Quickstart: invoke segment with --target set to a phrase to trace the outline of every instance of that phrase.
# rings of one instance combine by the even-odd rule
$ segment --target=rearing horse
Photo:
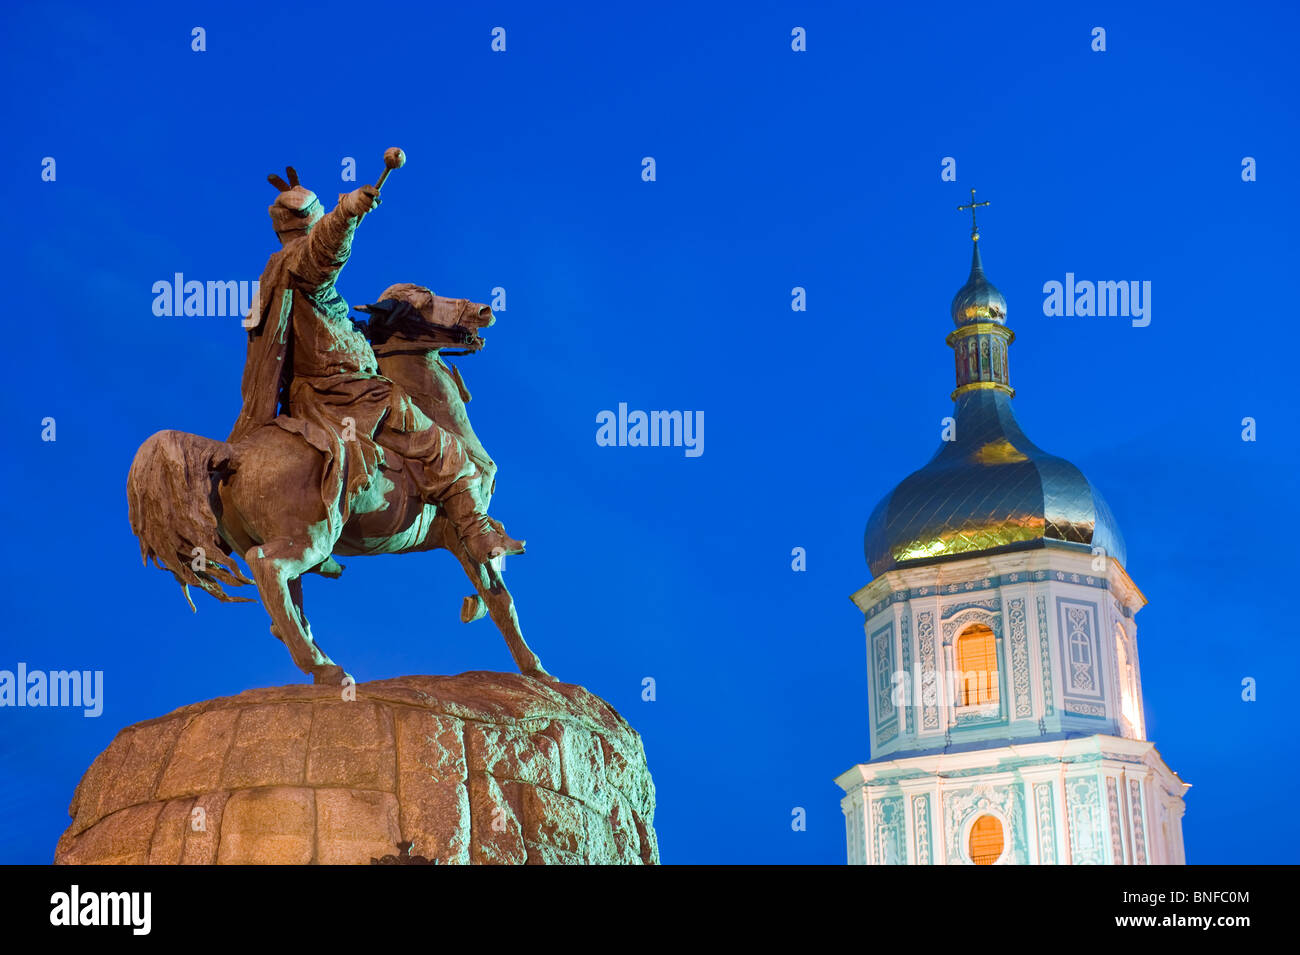
[[[286,645],[296,665],[319,683],[342,683],[347,675],[316,643],[303,610],[301,574],[312,573],[337,578],[343,569],[332,556],[419,552],[442,548],[456,555],[476,591],[464,600],[460,616],[465,623],[490,614],[522,673],[553,681],[523,637],[512,597],[494,563],[475,563],[466,553],[451,523],[436,505],[423,502],[410,469],[418,466],[385,449],[385,464],[353,498],[349,518],[333,540],[320,492],[324,456],[302,438],[273,424],[261,427],[233,445],[180,431],[159,431],[144,442],[132,462],[127,483],[130,525],[140,540],[143,559],[173,573],[188,597],[191,584],[226,602],[249,600],[227,594],[221,585],[255,584],[272,621],[272,633]],[[469,397],[459,377],[439,356],[444,347],[470,354],[483,346],[477,330],[495,323],[489,306],[435,296],[434,316],[446,324],[428,321],[406,303],[385,302],[371,308],[369,331],[381,374],[397,383],[439,427],[458,436],[482,473],[481,495],[485,508],[494,488],[495,467],[469,423],[464,403]],[[250,568],[252,581],[241,572],[231,556],[237,552]]]

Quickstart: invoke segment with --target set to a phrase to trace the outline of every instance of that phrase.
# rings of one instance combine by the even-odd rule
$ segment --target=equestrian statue
[[[484,346],[479,331],[496,321],[489,306],[441,296],[416,283],[393,284],[362,310],[368,320],[355,322],[335,285],[361,219],[380,204],[379,192],[389,173],[405,163],[405,155],[395,147],[385,153],[385,171],[376,183],[340,196],[334,209],[326,214],[316,194],[302,186],[294,169],[267,178],[279,192],[269,211],[281,248],[271,255],[260,278],[258,296],[244,324],[248,336],[240,414],[226,442],[172,430],[156,432],[137,451],[127,481],[130,526],[139,539],[143,559],[173,574],[193,610],[192,585],[223,601],[245,601],[222,587],[254,584],[272,621],[271,633],[287,647],[295,664],[318,683],[341,684],[352,680],[318,645],[303,610],[302,574],[337,578],[344,570],[337,557],[446,549],[455,555],[475,589],[460,608],[464,623],[491,615],[522,674],[553,680],[524,640],[512,598],[501,577],[502,558],[525,551],[487,511],[495,486],[496,467],[470,425],[465,406],[471,397],[458,370],[443,360],[443,354],[473,354]],[[237,554],[248,567],[251,580],[234,561]]]

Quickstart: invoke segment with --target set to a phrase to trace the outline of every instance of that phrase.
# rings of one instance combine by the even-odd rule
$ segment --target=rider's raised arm
[[[352,239],[360,218],[376,204],[376,193],[373,186],[365,186],[346,195],[340,195],[338,204],[313,227],[290,266],[291,270],[311,288],[315,290],[332,284],[350,255]]]

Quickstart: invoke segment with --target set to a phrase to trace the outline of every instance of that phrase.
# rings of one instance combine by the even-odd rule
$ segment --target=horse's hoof
[[[487,607],[483,600],[477,595],[464,597],[460,614],[460,618],[463,623],[469,623],[482,618],[487,612]]]
[[[346,679],[351,679],[341,666],[334,664],[317,668],[313,672],[313,683],[317,685],[342,685]]]
[[[343,565],[330,556],[320,564],[308,571],[330,579],[338,579],[342,574],[345,569],[345,565]]]

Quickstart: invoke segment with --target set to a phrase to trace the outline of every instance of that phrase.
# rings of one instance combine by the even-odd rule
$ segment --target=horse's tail
[[[252,583],[231,559],[229,546],[219,536],[217,512],[217,483],[230,471],[228,449],[225,444],[188,433],[168,430],[155,433],[139,448],[130,469],[127,484],[130,526],[140,541],[142,558],[146,566],[151,558],[159,568],[171,572],[183,590],[191,609],[195,609],[188,589],[191,584],[199,587],[214,597],[226,602],[247,602],[250,598],[229,596],[220,585],[242,586]]]

